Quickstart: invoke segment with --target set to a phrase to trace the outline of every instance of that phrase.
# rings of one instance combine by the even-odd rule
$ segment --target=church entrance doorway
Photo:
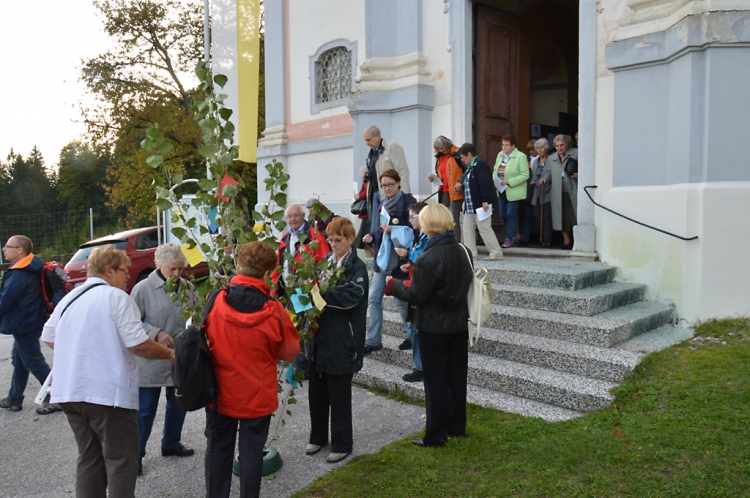
[[[479,154],[492,166],[501,148],[501,137],[506,134],[515,134],[520,151],[527,152],[526,143],[532,139],[547,138],[552,146],[554,136],[561,133],[574,137],[578,126],[578,0],[483,0],[474,4],[474,140]],[[500,240],[504,237],[504,226],[497,215],[493,215],[493,224]]]

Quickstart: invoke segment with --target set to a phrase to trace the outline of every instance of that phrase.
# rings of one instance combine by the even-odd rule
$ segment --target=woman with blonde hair
[[[419,213],[420,226],[429,239],[422,254],[417,258],[410,287],[395,279],[389,279],[385,292],[414,305],[413,323],[419,332],[418,339],[423,371],[427,410],[426,433],[424,437],[413,441],[416,446],[443,446],[448,436],[460,437],[465,435],[468,355],[468,311],[467,296],[473,275],[472,263],[467,250],[456,242],[452,230],[453,218],[447,207],[437,204],[430,204]]]

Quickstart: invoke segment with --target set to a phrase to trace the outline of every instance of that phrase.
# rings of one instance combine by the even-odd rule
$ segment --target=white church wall
[[[349,174],[339,174],[339,170],[349,168],[352,163],[352,148],[330,151],[292,155],[287,158],[286,170],[291,177],[287,191],[288,203],[297,203],[304,204],[310,197],[319,197],[325,205],[336,214],[343,216],[349,216],[349,207],[353,200],[353,183]]]
[[[290,87],[291,123],[296,123],[348,113],[346,105],[325,109],[315,114],[311,114],[311,102],[310,65],[309,58],[323,45],[336,39],[344,39],[357,43],[357,59],[361,64],[365,59],[364,20],[364,1],[340,0],[328,0],[323,4],[306,0],[289,0]]]

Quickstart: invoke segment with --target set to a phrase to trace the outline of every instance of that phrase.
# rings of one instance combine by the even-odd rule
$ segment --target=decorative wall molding
[[[626,4],[629,9],[618,21],[619,27],[617,35],[618,40],[624,39],[665,30],[690,15],[695,15],[715,11],[747,10],[748,6],[747,0],[626,0]]]
[[[419,84],[430,85],[431,74],[427,67],[428,59],[422,52],[412,52],[404,55],[392,57],[378,57],[369,59],[360,65],[361,76],[357,85],[357,91],[369,91],[390,90]]]
[[[261,133],[262,137],[258,142],[258,147],[271,147],[288,143],[287,127],[285,125],[275,126],[276,127],[267,128]]]

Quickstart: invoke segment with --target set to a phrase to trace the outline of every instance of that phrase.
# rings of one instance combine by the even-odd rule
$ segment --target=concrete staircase
[[[630,374],[646,353],[667,347],[693,335],[691,330],[671,326],[673,311],[670,306],[643,301],[646,286],[615,282],[616,269],[596,262],[529,258],[507,258],[496,262],[477,261],[475,266],[487,268],[494,291],[492,316],[481,330],[481,339],[469,352],[468,380],[469,384],[468,399],[471,403],[552,421],[571,419],[587,411],[608,407],[613,398],[609,391]],[[411,351],[398,351],[398,345],[404,340],[400,319],[390,298],[385,298],[383,349],[366,358],[363,369],[355,377],[355,382],[403,392],[414,397],[424,397],[423,383],[407,383],[400,378],[413,368]]]

